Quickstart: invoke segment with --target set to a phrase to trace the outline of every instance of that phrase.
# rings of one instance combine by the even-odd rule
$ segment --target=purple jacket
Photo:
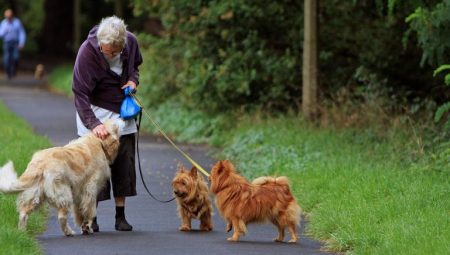
[[[96,34],[98,26],[95,26],[89,33],[88,37],[80,47],[76,59],[73,74],[72,90],[74,94],[74,101],[76,109],[84,125],[91,130],[101,123],[94,114],[91,108],[91,104],[119,114],[121,104],[125,96],[121,88],[129,80],[134,81],[137,85],[139,82],[139,72],[138,67],[142,62],[142,58],[136,38],[131,32],[127,32],[127,43],[121,55],[121,59],[123,62],[123,71],[121,77],[111,70],[105,58],[101,52],[98,44]]]

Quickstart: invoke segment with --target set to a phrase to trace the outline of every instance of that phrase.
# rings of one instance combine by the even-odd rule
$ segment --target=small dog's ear
[[[217,174],[221,174],[223,171],[224,166],[223,165],[223,160],[220,160],[217,164]]]
[[[229,172],[231,171],[235,171],[234,165],[228,160],[223,160],[222,163],[222,168],[227,171]]]
[[[198,173],[197,168],[194,166],[193,166],[190,172],[190,176],[193,176],[191,177],[196,178]]]

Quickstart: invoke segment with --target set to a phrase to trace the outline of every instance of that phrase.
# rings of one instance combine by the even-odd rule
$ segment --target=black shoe
[[[127,222],[125,218],[116,218],[115,229],[118,231],[132,231],[133,227]]]
[[[92,228],[94,232],[99,232],[99,225],[97,223],[97,219],[96,216],[93,220],[91,227]]]

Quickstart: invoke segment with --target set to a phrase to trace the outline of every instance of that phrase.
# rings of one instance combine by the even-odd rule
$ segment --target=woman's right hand
[[[93,132],[95,136],[103,140],[104,139],[109,135],[109,133],[104,125],[105,124],[101,124],[97,126],[91,131]]]

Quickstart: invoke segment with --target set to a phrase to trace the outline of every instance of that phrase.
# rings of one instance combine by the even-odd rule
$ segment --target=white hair
[[[97,36],[98,44],[101,45],[112,45],[117,46],[124,47],[127,39],[126,26],[123,20],[115,16],[110,16],[112,17],[103,18],[99,25],[96,36]]]

